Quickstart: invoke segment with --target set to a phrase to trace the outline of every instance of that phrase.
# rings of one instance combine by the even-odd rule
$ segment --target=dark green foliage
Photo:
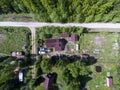
[[[113,20],[105,18],[102,17],[112,16],[107,18],[110,18],[115,19],[114,22],[116,21],[115,17],[116,18],[118,19],[120,16],[119,17],[120,11],[120,0],[0,0],[0,12],[1,14],[8,13],[34,13],[34,18],[39,21],[56,22],[93,22],[93,21],[97,22],[101,21],[108,22]],[[120,18],[119,20],[116,22],[120,21]]]
[[[51,70],[51,61],[48,59],[43,59],[41,62],[41,67],[43,71],[43,73],[49,73]]]
[[[45,40],[47,38],[57,37],[61,34],[59,33],[72,33],[70,34],[74,33],[80,35],[84,32],[82,31],[85,31],[85,28],[81,27],[80,28],[74,27],[67,27],[69,28],[61,27],[51,27],[45,26],[47,27],[38,28],[36,33],[36,37],[38,40],[36,41],[39,41],[39,39]]]
[[[42,70],[40,64],[40,60],[37,60],[35,63],[35,67],[34,65],[35,69],[35,76],[38,77],[42,74]]]
[[[63,78],[62,78],[64,82],[66,85],[67,86],[69,87],[67,88],[72,88],[69,90],[73,90],[73,88],[76,90],[80,90],[77,88],[80,88],[80,86],[84,85],[83,80],[82,78],[86,79],[87,79],[87,77],[85,78],[86,74],[89,73],[89,70],[87,66],[83,63],[79,61],[78,61],[71,63],[66,66],[66,67],[63,71]],[[86,80],[85,84],[87,82]]]
[[[16,82],[16,80],[14,80],[14,72],[13,72],[17,65],[16,59],[15,59],[8,57],[0,57],[1,62],[0,63],[0,90],[9,90],[13,88],[14,88],[14,86]],[[15,61],[15,63],[11,65],[10,63],[11,61]]]

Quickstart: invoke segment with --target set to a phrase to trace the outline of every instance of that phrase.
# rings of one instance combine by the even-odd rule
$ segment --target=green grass
[[[89,54],[92,56],[95,56],[93,57],[98,58],[96,63],[93,65],[88,66],[90,67],[92,72],[94,72],[89,76],[93,77],[94,74],[96,74],[96,78],[89,81],[86,86],[88,88],[91,90],[114,90],[118,89],[116,87],[117,82],[118,84],[117,76],[117,72],[116,67],[117,69],[117,64],[114,62],[118,62],[119,58],[118,57],[118,50],[113,49],[113,46],[112,46],[114,42],[118,40],[118,35],[120,34],[116,33],[85,33],[83,37],[82,35],[81,43],[80,41],[81,48],[80,52],[83,53],[82,51],[83,49],[87,49]],[[110,72],[110,74],[113,78],[113,82],[114,84],[113,88],[108,88],[106,85],[105,87],[106,81],[107,72]],[[94,43],[94,38],[96,37],[104,37],[103,45],[99,46]],[[102,71],[101,73],[97,73],[95,70],[95,66],[98,65],[102,67]],[[94,49],[98,49],[100,50],[99,54],[96,55],[93,53]],[[112,55],[113,51],[115,53],[117,53]],[[98,88],[96,88],[96,85],[98,85]],[[101,58],[103,59],[100,59]]]
[[[0,30],[0,35],[3,35],[4,37],[4,39],[0,40],[0,53],[10,54],[10,52],[15,51],[22,51],[23,44],[24,46],[26,42],[26,34],[31,31],[27,28],[20,28],[12,27],[6,28],[8,27],[4,28],[6,27],[1,27]]]

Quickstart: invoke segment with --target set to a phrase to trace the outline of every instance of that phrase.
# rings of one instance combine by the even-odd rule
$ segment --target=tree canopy
[[[120,0],[0,0],[0,14],[9,13],[34,13],[34,18],[39,21],[56,22],[101,22],[99,21],[108,22],[112,21],[114,22],[118,22],[120,21],[119,16],[120,18]]]

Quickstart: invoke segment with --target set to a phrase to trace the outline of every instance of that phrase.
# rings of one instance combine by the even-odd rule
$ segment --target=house
[[[74,42],[79,40],[79,36],[76,34],[72,34],[71,37],[71,41],[73,41]]]
[[[113,85],[113,78],[112,77],[108,77],[107,76],[106,81],[108,87],[112,87]]]
[[[11,55],[12,57],[19,58],[23,58],[24,57],[24,53],[22,52],[16,51],[18,52],[12,52]]]
[[[65,39],[47,39],[46,42],[46,47],[49,48],[55,48],[55,51],[60,51],[64,50],[65,46],[67,42]]]
[[[60,34],[60,37],[63,38],[70,38],[71,36],[71,34],[67,33],[64,33]]]
[[[45,89],[47,90],[51,89],[53,84],[54,84],[54,76],[52,74],[48,74],[45,78],[44,85]]]

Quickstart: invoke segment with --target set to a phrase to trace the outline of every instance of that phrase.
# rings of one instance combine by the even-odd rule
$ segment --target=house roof
[[[67,38],[71,37],[71,34],[67,33],[62,33],[61,35],[60,33],[60,37]]]
[[[52,86],[54,82],[54,76],[51,74],[49,74],[45,77],[44,86],[46,89],[50,89]]]
[[[113,78],[111,77],[107,77],[106,81],[107,79],[107,85],[108,87],[112,87],[113,85]]]
[[[97,72],[101,72],[102,70],[101,66],[97,66],[95,67]]]
[[[64,39],[47,39],[46,42],[46,47],[49,48],[55,48],[56,51],[60,51],[64,49],[66,42],[66,40]]]
[[[85,60],[89,58],[91,56],[88,54],[82,54],[81,57],[82,60]]]
[[[71,37],[71,41],[78,41],[79,40],[79,36],[76,34],[72,34]]]

